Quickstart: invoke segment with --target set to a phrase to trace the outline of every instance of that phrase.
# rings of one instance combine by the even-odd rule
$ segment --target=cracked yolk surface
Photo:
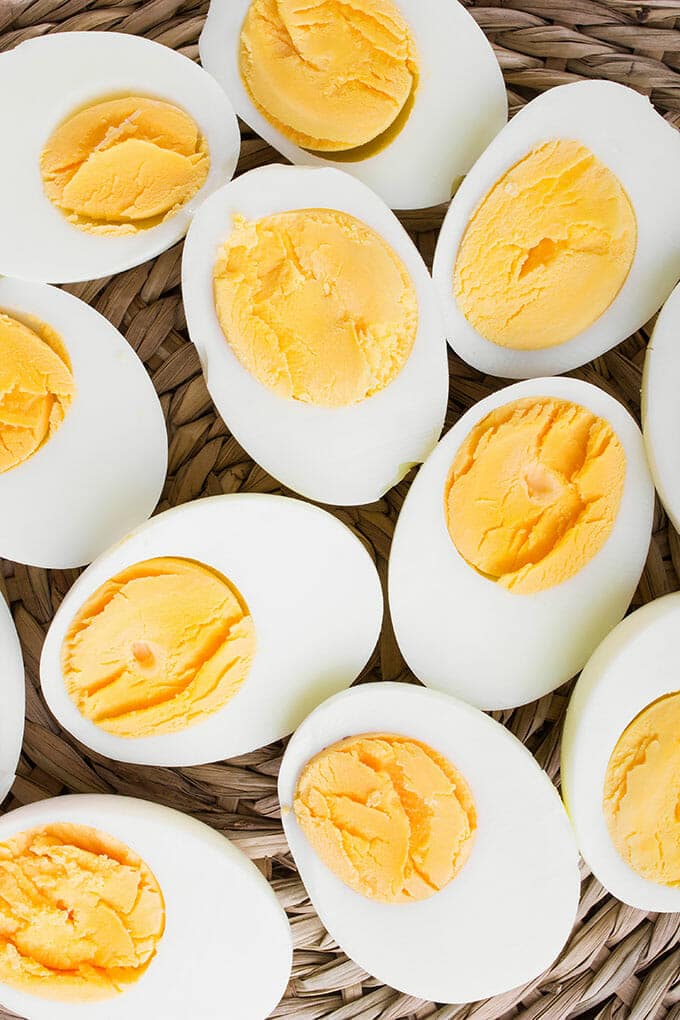
[[[162,892],[148,865],[123,843],[90,827],[64,823],[58,823],[23,832],[0,844],[0,981],[30,994],[57,1000],[79,1002],[110,998],[135,982],[144,972],[154,956],[164,931],[165,910]]]
[[[197,723],[224,706],[236,694],[246,679],[255,653],[255,627],[248,608],[238,592],[221,574],[202,564],[181,558],[157,558],[133,564],[103,584],[87,599],[73,619],[62,645],[62,670],[67,691],[82,714],[104,730],[123,738],[145,737],[180,730]]]
[[[593,324],[610,306],[626,280],[635,255],[637,240],[637,221],[629,199],[617,177],[584,146],[576,141],[559,139],[539,145],[503,175],[489,191],[470,218],[457,253],[453,279],[456,302],[468,321],[484,338],[500,346],[520,350],[542,349],[566,342]]]
[[[207,142],[192,118],[173,104],[154,99],[131,96],[96,103],[74,114],[53,131],[42,153],[40,163],[44,192],[75,226],[87,231],[112,235],[133,233],[156,225],[171,216],[197,193],[206,181],[210,164]]]
[[[625,451],[610,424],[579,405],[547,396],[514,401],[490,412],[471,430],[456,454],[445,486],[444,505],[448,533],[461,556],[477,571],[516,593],[530,594],[558,585],[580,571],[604,545],[615,523],[623,491],[626,470]]]
[[[460,870],[469,856],[477,821],[472,795],[464,778],[446,758],[423,743],[395,734],[366,734],[347,738],[329,747],[308,762],[298,780],[294,804],[296,818],[312,848],[336,876],[357,892],[372,899],[394,903],[425,899],[447,885]]]
[[[56,333],[47,325],[34,321],[31,327],[0,311],[0,454],[0,473],[8,471],[29,459],[58,429],[75,395],[75,385],[67,353]]]
[[[680,886],[680,691],[661,698],[649,705],[633,720],[620,737],[609,760],[605,778],[603,808],[607,826],[614,846],[623,860],[641,876],[651,881],[670,886]]]
[[[252,0],[241,30],[239,59],[242,82],[254,105],[281,133],[301,147],[321,151],[344,151],[364,146],[381,138],[408,109],[417,78],[416,50],[409,27],[397,7],[388,0]]]
[[[411,352],[417,332],[418,310],[415,288],[404,265],[384,239],[364,223],[343,212],[326,209],[304,209],[276,214],[251,222],[239,217],[219,255],[214,270],[214,294],[218,318],[223,332],[239,361],[263,384],[282,396],[328,408],[355,404],[388,386],[401,371]]]

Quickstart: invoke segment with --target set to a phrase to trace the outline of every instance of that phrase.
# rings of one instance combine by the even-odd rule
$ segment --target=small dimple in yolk
[[[644,879],[669,886],[680,886],[680,691],[662,697],[649,705],[631,722],[619,739],[609,759],[604,784],[603,809],[607,826],[613,843],[618,853]]]
[[[614,525],[622,495],[626,469],[624,449],[609,423],[577,404],[549,397],[530,397],[506,404],[489,413],[472,429],[457,452],[445,486],[444,507],[448,533],[461,556],[480,573],[516,593],[533,593],[558,585],[581,570],[604,545]]]
[[[208,567],[190,560],[170,557],[144,561],[130,566],[103,584],[85,602],[71,622],[62,647],[62,669],[67,691],[83,716],[118,737],[134,738],[173,732],[202,721],[223,706],[236,694],[248,676],[255,652],[255,625],[242,597],[224,577]]]
[[[254,222],[236,218],[235,226],[221,250],[214,268],[214,296],[220,327],[237,358],[257,380],[281,396],[324,407],[339,407],[356,403],[387,387],[404,367],[414,345],[418,322],[418,307],[414,286],[404,265],[386,241],[364,223],[343,212],[326,209],[302,209],[268,216]]]
[[[135,982],[145,971],[155,955],[164,930],[165,910],[162,892],[154,875],[142,859],[115,838],[86,826],[63,823],[56,823],[21,833],[0,844],[0,981],[24,992],[49,999],[73,1002],[90,1002],[113,997]]]
[[[426,899],[447,885],[458,873],[469,856],[476,827],[476,809],[468,785],[456,768],[442,755],[420,742],[403,736],[379,733],[350,737],[327,748],[306,764],[298,780],[294,803],[295,817],[311,846],[335,875],[356,891],[369,898],[392,903]]]

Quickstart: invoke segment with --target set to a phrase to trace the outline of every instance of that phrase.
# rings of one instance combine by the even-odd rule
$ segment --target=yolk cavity
[[[219,255],[214,272],[215,302],[220,325],[236,357],[260,382],[282,396],[326,407],[349,406],[388,386],[403,368],[414,344],[418,322],[417,298],[408,271],[391,247],[367,225],[343,212],[325,209],[306,209],[276,214],[253,222],[239,219]]]
[[[114,235],[134,232],[156,225],[171,216],[198,192],[208,176],[210,162],[207,144],[192,117],[173,105],[153,99],[131,96],[97,103],[71,116],[52,133],[41,155],[41,172],[46,196],[64,212],[73,224],[87,231]]]
[[[418,741],[391,734],[368,734],[348,738],[331,746],[307,763],[299,778],[294,803],[295,816],[311,846],[330,869],[351,888],[369,898],[395,903],[428,898],[456,877],[469,855],[476,826],[476,814],[472,795],[463,777],[445,757]]]
[[[472,429],[457,452],[445,487],[444,506],[449,535],[461,556],[480,573],[517,593],[535,593],[563,582],[583,568],[604,545],[614,525],[622,495],[626,469],[624,449],[610,424],[581,406],[551,397],[530,398],[514,401],[490,412]]]
[[[18,834],[0,845],[0,981],[28,993],[49,999],[78,1002],[109,998],[124,990],[142,975],[153,958],[164,930],[165,912],[162,891],[146,863],[121,842],[94,829],[74,824],[57,823]]]
[[[500,346],[520,350],[542,349],[564,343],[592,325],[610,306],[627,278],[636,250],[637,228],[634,210],[618,178],[584,146],[572,140],[554,140],[536,147],[498,180],[473,213],[460,244],[454,269],[454,292],[459,308],[473,327],[488,340]]]
[[[641,876],[651,881],[670,886],[680,886],[680,812],[678,799],[680,788],[680,691],[659,699],[646,707],[629,725],[619,739],[609,760],[605,780],[603,806],[606,822],[613,844],[623,860]]]
[[[45,324],[33,322],[31,327],[6,314],[0,313],[0,455],[0,473],[7,471],[29,459],[58,429],[75,394],[75,386],[67,354],[57,335]]]
[[[176,558],[157,558],[132,565],[106,582],[87,599],[71,623],[62,647],[62,668],[67,691],[83,715],[103,729],[120,737],[143,737],[180,730],[201,721],[227,703],[237,693],[247,677],[255,651],[255,627],[248,609],[238,591],[219,573],[197,562]]]

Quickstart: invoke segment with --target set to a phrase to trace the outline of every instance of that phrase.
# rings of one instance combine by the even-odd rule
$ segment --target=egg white
[[[410,668],[421,681],[485,709],[503,709],[527,703],[551,691],[577,673],[602,638],[624,616],[643,570],[651,534],[654,494],[639,429],[623,406],[599,388],[572,378],[535,379],[507,387],[478,402],[447,433],[417,475],[399,515],[392,546],[389,569],[389,604],[397,641]],[[447,531],[444,503],[445,485],[455,454],[473,427],[493,409],[524,397],[550,396],[577,403],[608,421],[618,436],[626,455],[626,475],[620,507],[614,526],[602,549],[576,574],[560,584],[533,594],[514,593],[477,572],[458,552]]]
[[[24,726],[25,694],[24,668],[20,644],[12,616],[4,598],[0,594],[0,702],[2,706],[0,713],[0,803],[4,800],[14,781],[22,743]]]
[[[457,192],[445,218],[436,247],[433,276],[445,319],[449,344],[466,362],[483,372],[509,378],[524,378],[562,373],[584,364],[607,351],[641,327],[661,307],[680,275],[680,134],[655,111],[647,98],[622,85],[604,81],[585,81],[553,88],[528,103],[489,145]],[[577,140],[589,148],[620,180],[636,215],[638,232],[636,253],[628,276],[612,304],[592,325],[567,342],[540,350],[517,351],[492,343],[475,330],[458,307],[453,290],[454,263],[466,226],[476,207],[501,176],[540,143],[558,138]]]
[[[656,488],[665,509],[676,531],[680,532],[680,445],[677,438],[680,433],[680,407],[678,401],[680,386],[680,284],[674,290],[659,315],[646,351],[642,385],[642,410],[643,432],[649,464]]]
[[[55,283],[82,281],[117,273],[155,257],[184,236],[193,215],[205,197],[232,176],[238,158],[240,139],[236,117],[228,100],[216,82],[191,60],[160,44],[129,34],[90,31],[52,34],[26,41],[0,57],[0,93],[13,98],[0,106],[0,136],[12,142],[4,147],[0,170],[0,274]],[[199,126],[210,149],[210,171],[204,186],[177,213],[157,226],[124,237],[93,235],[74,226],[44,194],[40,170],[40,155],[51,132],[74,111],[94,102],[125,94],[138,94],[168,101],[185,110]]]

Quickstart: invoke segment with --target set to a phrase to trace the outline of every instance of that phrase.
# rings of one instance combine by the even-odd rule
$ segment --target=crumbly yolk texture
[[[417,56],[409,26],[392,0],[252,0],[242,28],[240,39],[240,73],[246,91],[259,112],[284,135],[303,148],[327,152],[349,150],[369,144],[388,131],[408,105],[417,80]]]
[[[237,590],[215,570],[194,561],[169,557],[148,560],[132,565],[103,584],[87,599],[71,622],[62,647],[62,670],[67,691],[83,716],[111,734],[129,739],[178,731],[202,721],[229,702],[245,682],[255,654],[255,627],[248,608]]]
[[[580,571],[602,548],[614,525],[622,496],[626,469],[625,451],[611,425],[578,404],[550,397],[530,398],[510,402],[490,412],[472,429],[457,452],[445,486],[444,509],[449,534],[460,555],[481,574],[516,593],[530,594],[558,585]]]
[[[29,994],[55,1000],[82,1002],[111,998],[138,980],[152,961],[164,931],[165,910],[162,892],[149,866],[128,847],[107,834],[86,826],[58,823],[23,832],[0,844],[0,981]]]
[[[131,234],[156,225],[170,217],[199,191],[208,176],[210,161],[207,143],[193,119],[186,113],[170,103],[135,95],[96,103],[71,116],[51,133],[42,153],[40,163],[44,192],[75,226],[87,231],[110,235]]]
[[[498,180],[473,213],[460,244],[454,270],[455,300],[468,321],[484,338],[500,346],[520,350],[536,350],[565,343],[593,324],[610,306],[626,280],[635,255],[637,240],[637,221],[629,199],[617,177],[580,142],[559,139],[537,146]]]
[[[6,472],[28,460],[58,430],[75,395],[75,385],[68,356],[57,334],[48,325],[35,321],[30,326],[0,311],[0,473]]]
[[[680,691],[661,698],[647,706],[629,725],[619,739],[609,760],[605,778],[603,806],[606,823],[615,848],[626,863],[645,879],[669,886],[680,886]]]
[[[220,252],[214,270],[214,296],[220,327],[237,358],[260,382],[282,396],[328,408],[355,404],[383,389],[397,377],[411,353],[418,327],[418,308],[415,290],[405,266],[386,241],[366,224],[343,212],[327,209],[302,209],[268,216],[252,222],[237,216],[234,228]]]
[[[476,826],[476,812],[471,792],[464,778],[445,757],[421,742],[393,734],[366,734],[348,738],[330,746],[308,762],[300,775],[293,804],[296,818],[312,848],[336,876],[361,895],[384,902],[397,903],[426,899],[447,885],[461,869],[470,854]]]

